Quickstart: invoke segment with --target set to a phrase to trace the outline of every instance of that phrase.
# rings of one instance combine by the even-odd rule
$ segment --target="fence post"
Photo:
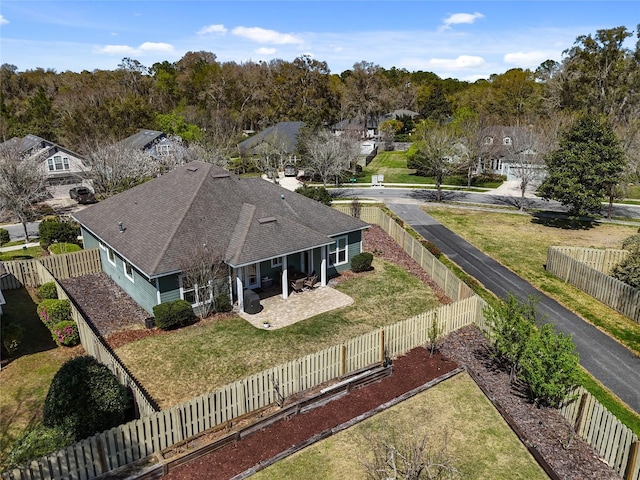
[[[636,439],[631,445],[631,446],[625,473],[624,480],[633,480],[633,476],[636,464],[637,464],[640,447],[640,440]]]
[[[584,392],[581,397],[576,419],[575,428],[575,432],[579,434],[579,433],[582,428],[584,413],[586,402],[588,398],[588,393]]]
[[[385,331],[382,329],[380,332],[380,363],[384,363],[385,361]]]
[[[341,376],[344,376],[346,372],[346,345],[343,344],[341,350]]]

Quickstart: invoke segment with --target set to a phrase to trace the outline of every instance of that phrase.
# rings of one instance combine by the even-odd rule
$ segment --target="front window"
[[[156,153],[160,156],[166,156],[170,154],[170,145],[166,144],[158,144],[154,147],[156,147]]]
[[[193,307],[198,306],[212,301],[213,293],[212,282],[210,281],[204,286],[200,286],[187,276],[180,276],[180,282],[181,298],[189,302]]]
[[[503,144],[506,145],[511,145],[512,143],[512,141],[510,137],[505,137],[503,140]]]
[[[54,159],[53,158],[49,158],[48,161],[48,170],[50,171],[54,171],[55,167],[54,163]]]
[[[331,265],[341,265],[347,263],[348,257],[347,252],[347,248],[348,244],[346,236],[336,238],[335,244],[330,247],[329,256],[329,261]]]

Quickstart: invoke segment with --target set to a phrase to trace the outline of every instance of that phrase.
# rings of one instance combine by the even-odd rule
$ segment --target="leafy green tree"
[[[623,244],[623,248],[631,252],[626,258],[612,269],[611,276],[635,288],[640,289],[640,233],[625,240]]]
[[[320,186],[316,187],[308,185],[303,185],[295,190],[295,192],[329,206],[331,205],[332,199],[331,195],[328,190],[324,187]]]
[[[521,376],[528,386],[531,400],[536,404],[542,406],[558,407],[563,404],[571,393],[579,383],[579,357],[575,350],[575,345],[570,336],[555,332],[552,324],[544,324],[534,335],[530,337],[520,360]]]
[[[43,425],[50,427],[59,427],[76,441],[80,440],[123,423],[132,404],[131,396],[126,387],[122,386],[110,370],[91,356],[80,356],[65,362],[54,377],[44,402],[43,417]]]
[[[603,197],[609,196],[620,179],[625,165],[625,155],[611,126],[607,121],[594,116],[584,115],[579,118],[561,135],[558,148],[550,152],[545,158],[548,174],[537,193],[545,199],[555,199],[567,207],[571,216],[578,216],[600,212]]]
[[[494,307],[487,307],[484,313],[490,328],[493,352],[495,358],[509,367],[511,380],[514,381],[520,368],[520,362],[529,341],[535,331],[536,311],[536,301],[534,297],[530,297],[525,301],[520,301],[514,294],[509,294],[505,301]]]

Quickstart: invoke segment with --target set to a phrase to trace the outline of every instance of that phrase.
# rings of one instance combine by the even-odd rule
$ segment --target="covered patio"
[[[242,309],[238,310],[237,314],[256,327],[266,329],[279,329],[319,314],[350,305],[355,301],[351,297],[330,287],[320,287],[297,294],[292,294],[286,299],[281,295],[261,296],[260,302],[263,308],[258,314],[247,314]]]

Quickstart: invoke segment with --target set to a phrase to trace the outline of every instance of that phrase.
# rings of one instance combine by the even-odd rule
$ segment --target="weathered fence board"
[[[586,249],[574,247],[561,247],[551,246],[548,250],[546,269],[551,273],[597,299],[611,308],[635,321],[640,323],[640,290],[632,287],[606,274],[616,264],[628,255],[627,250],[608,250]]]

